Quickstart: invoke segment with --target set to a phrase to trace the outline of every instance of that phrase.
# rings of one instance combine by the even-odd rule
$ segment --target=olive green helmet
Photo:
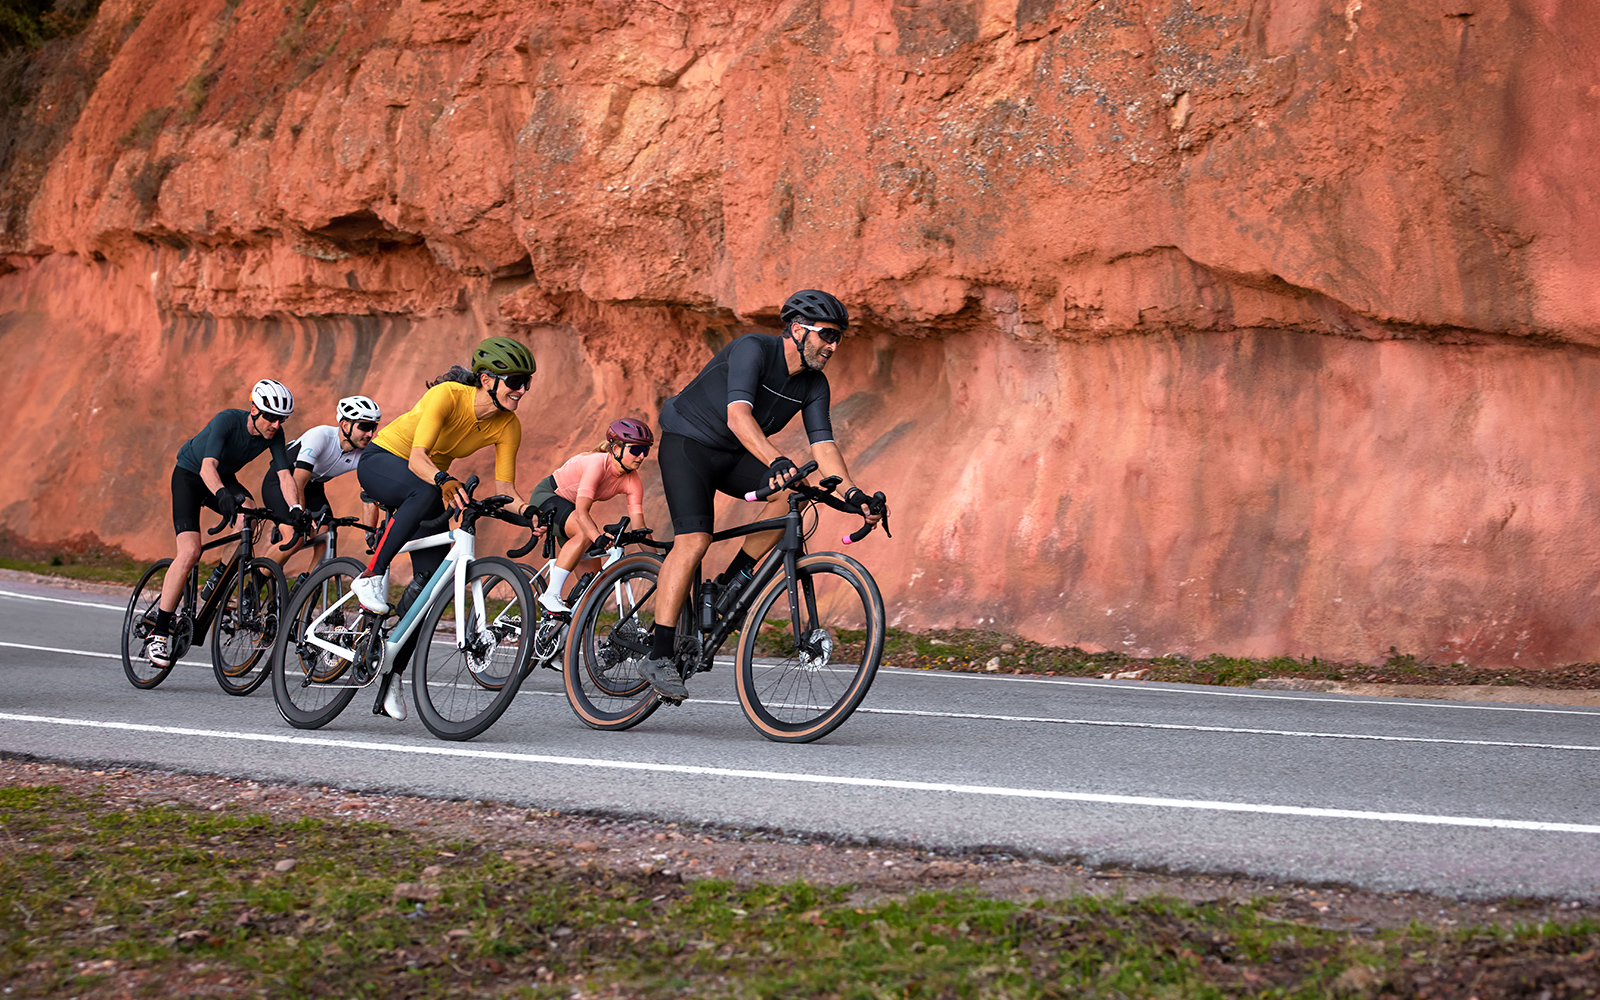
[[[536,371],[536,363],[532,352],[518,341],[505,337],[496,336],[484,339],[473,352],[471,369],[474,374],[486,372],[501,377],[518,373],[531,374]]]

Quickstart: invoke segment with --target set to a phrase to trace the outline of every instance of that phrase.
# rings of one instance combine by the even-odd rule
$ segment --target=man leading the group
[[[781,333],[777,336],[755,333],[739,337],[722,349],[685,389],[665,402],[660,419],[662,434],[658,452],[661,477],[675,535],[673,544],[659,572],[653,650],[640,669],[663,700],[676,704],[688,696],[676,658],[676,622],[713,532],[715,492],[738,497],[767,486],[778,487],[793,481],[797,465],[769,440],[801,413],[813,456],[823,476],[839,476],[839,493],[874,524],[882,518],[869,509],[867,495],[856,486],[836,445],[831,425],[829,385],[823,371],[849,327],[848,312],[839,300],[827,292],[807,289],[791,294],[780,311]],[[752,569],[780,538],[780,530],[749,536],[718,582],[737,589],[750,582]],[[780,493],[771,499],[761,517],[776,516],[787,501]]]

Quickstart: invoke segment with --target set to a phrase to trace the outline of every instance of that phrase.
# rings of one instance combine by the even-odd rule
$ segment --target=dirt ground
[[[307,817],[372,821],[400,827],[440,840],[483,842],[500,851],[538,850],[585,856],[585,861],[621,871],[772,884],[801,880],[820,885],[852,885],[859,904],[907,895],[922,890],[971,890],[994,897],[1020,901],[1083,895],[1135,898],[1158,895],[1193,901],[1268,899],[1267,914],[1277,919],[1358,933],[1416,922],[1442,928],[1566,921],[1592,915],[1593,905],[1571,900],[1460,901],[1417,893],[1379,893],[1334,886],[1276,883],[1240,876],[1182,875],[1088,868],[1066,861],[996,855],[943,855],[888,846],[798,838],[747,830],[686,826],[524,809],[505,802],[440,800],[132,769],[93,770],[9,757],[0,758],[0,786],[52,785],[79,795],[102,794],[119,808],[135,804],[186,805],[208,810],[266,814],[288,821]]]

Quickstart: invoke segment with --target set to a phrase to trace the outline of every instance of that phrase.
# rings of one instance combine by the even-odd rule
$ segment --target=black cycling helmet
[[[842,331],[849,328],[849,315],[844,305],[834,296],[824,291],[808,289],[795,292],[785,301],[780,313],[780,321],[786,329],[791,322],[801,320],[813,323],[820,321],[832,323]]]
[[[533,353],[518,341],[505,337],[496,336],[483,339],[474,352],[471,367],[474,375],[485,372],[502,377],[512,374],[532,374],[537,370]]]
[[[650,427],[642,422],[631,418],[622,418],[613,422],[608,429],[607,442],[611,444],[639,444],[648,446],[654,444],[654,435]]]

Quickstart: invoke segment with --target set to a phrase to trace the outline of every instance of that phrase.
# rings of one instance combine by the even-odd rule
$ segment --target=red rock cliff
[[[106,0],[89,29],[35,58],[0,176],[0,328],[9,388],[0,427],[19,459],[0,483],[0,526],[39,540],[90,530],[148,556],[170,546],[166,478],[179,443],[268,374],[297,390],[301,425],[328,418],[333,398],[360,389],[396,414],[486,331],[526,337],[541,360],[519,477],[531,484],[622,412],[649,417],[727,337],[772,319],[794,287],[836,290],[860,324],[830,369],[842,442],[862,484],[891,494],[897,536],[863,546],[899,624],[1001,626],[1040,638],[1132,651],[1376,657],[1389,648],[1486,664],[1590,660],[1600,648],[1596,402],[1600,402],[1600,226],[1595,225],[1600,155],[1600,8],[1551,0],[1027,0],[917,3],[829,0],[682,6],[650,2]]]

